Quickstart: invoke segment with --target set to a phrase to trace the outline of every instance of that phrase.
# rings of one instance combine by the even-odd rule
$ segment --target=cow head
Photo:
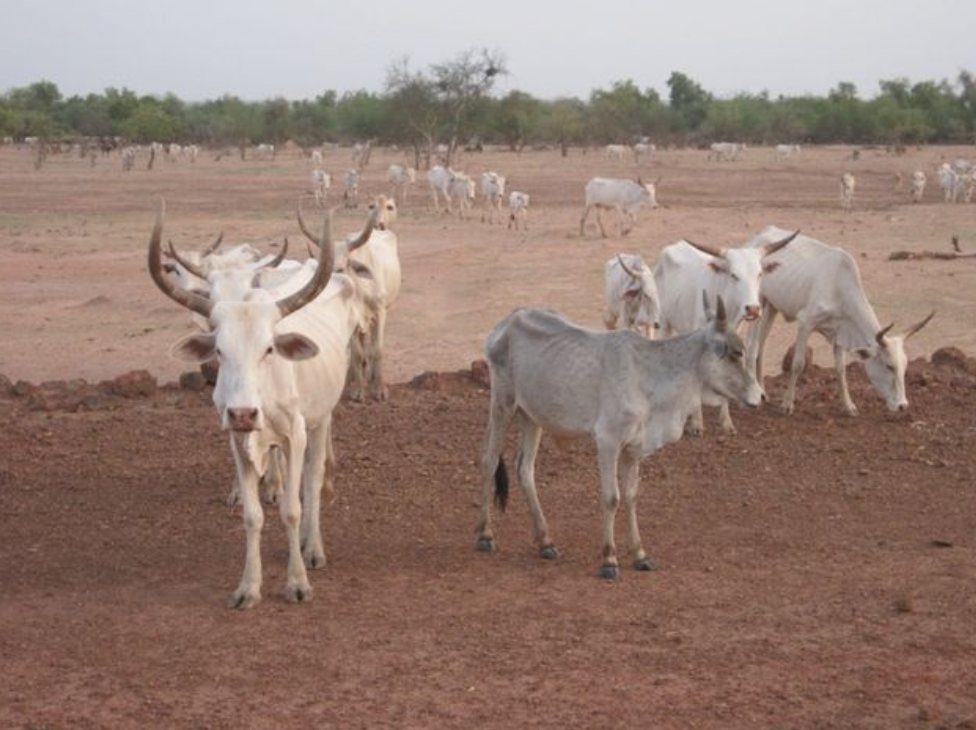
[[[905,384],[905,375],[908,362],[903,343],[925,326],[935,315],[935,311],[900,335],[888,335],[893,326],[893,322],[876,333],[875,340],[870,347],[856,350],[856,355],[862,360],[869,379],[874,387],[885,400],[887,408],[891,411],[899,411],[906,410],[908,406]]]
[[[764,262],[764,257],[773,254],[787,245],[800,234],[799,229],[786,238],[757,248],[723,248],[719,249],[685,239],[688,244],[710,256],[709,267],[719,279],[716,289],[723,297],[734,328],[743,320],[750,322],[757,320],[761,316],[760,285],[762,277],[775,271],[780,263],[774,261]]]
[[[370,205],[370,210],[366,225],[362,231],[356,236],[339,242],[332,253],[335,272],[345,273],[350,265],[350,254],[368,243],[374,229],[378,225],[381,215],[381,207],[375,203]],[[304,220],[301,207],[301,199],[299,199],[297,210],[297,219],[300,229],[309,241],[316,247],[320,247],[320,239],[315,236]],[[361,269],[359,273],[367,274]]]
[[[703,387],[702,402],[707,406],[722,406],[722,399],[737,401],[751,408],[759,407],[765,394],[746,362],[744,342],[735,331],[732,322],[727,316],[723,298],[718,295],[716,311],[712,314],[708,300],[707,293],[703,291],[703,296],[707,322],[705,328],[707,348],[699,364]]]
[[[395,200],[384,195],[378,195],[368,206],[371,215],[375,212],[377,221],[376,228],[380,230],[389,230],[397,220],[397,208]]]
[[[313,341],[298,333],[279,330],[279,322],[315,299],[325,288],[332,276],[333,250],[331,238],[331,218],[327,218],[320,243],[318,266],[309,281],[293,294],[277,299],[264,289],[254,288],[235,301],[219,301],[181,287],[165,275],[161,260],[164,207],[161,203],[149,245],[149,269],[151,277],[163,293],[207,320],[211,331],[187,336],[174,345],[173,354],[180,359],[201,363],[216,357],[221,364],[213,396],[224,429],[246,432],[261,429],[265,422],[264,404],[269,392],[283,388],[286,363],[315,357],[319,350]]]
[[[651,269],[645,264],[636,270],[628,267],[622,256],[618,254],[617,259],[620,266],[630,279],[623,295],[629,311],[636,309],[635,323],[640,326],[655,330],[660,329],[660,301],[655,280]]]
[[[641,189],[641,204],[653,208],[659,207],[656,199],[656,185],[660,183],[661,178],[659,177],[654,183],[644,183],[641,177],[638,177],[636,182]]]

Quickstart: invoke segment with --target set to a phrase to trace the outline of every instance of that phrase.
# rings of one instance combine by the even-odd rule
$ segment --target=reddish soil
[[[114,158],[95,167],[61,156],[34,174],[25,153],[0,149],[0,371],[19,385],[0,379],[0,730],[299,728],[771,728],[976,728],[976,363],[964,354],[976,351],[976,269],[971,262],[885,262],[889,250],[945,250],[954,232],[966,250],[976,247],[973,207],[939,205],[932,185],[922,206],[908,205],[892,176],[972,153],[962,149],[911,151],[904,159],[867,151],[859,163],[845,162],[848,150],[821,149],[781,162],[767,150],[752,150],[742,163],[705,166],[703,152],[664,152],[639,170],[649,179],[663,173],[659,210],[642,214],[638,228],[626,242],[577,237],[580,189],[591,174],[637,172],[633,164],[607,165],[597,153],[562,160],[554,153],[473,156],[460,165],[472,173],[490,165],[534,197],[528,235],[426,214],[417,191],[399,225],[405,291],[391,316],[388,361],[393,382],[407,381],[423,370],[455,371],[477,358],[485,333],[516,305],[544,304],[596,327],[600,321],[602,264],[617,249],[653,253],[682,235],[719,242],[744,240],[769,222],[798,228],[849,248],[861,260],[865,286],[881,317],[906,323],[938,307],[937,319],[909,343],[912,357],[946,344],[963,349],[913,363],[908,382],[911,411],[891,417],[854,365],[850,385],[861,416],[841,416],[832,373],[811,366],[792,418],[771,409],[735,414],[740,436],[718,436],[710,413],[704,438],[684,440],[644,462],[641,516],[645,544],[662,569],[645,575],[626,568],[619,583],[600,581],[596,465],[590,444],[544,444],[538,467],[540,495],[562,558],[548,563],[537,557],[520,493],[494,523],[501,550],[491,557],[473,551],[480,447],[487,415],[487,390],[467,373],[431,375],[394,387],[388,404],[342,404],[337,417],[338,499],[322,515],[329,566],[311,574],[315,601],[297,607],[284,602],[286,551],[283,528],[271,508],[264,532],[264,602],[243,614],[223,607],[242,567],[244,535],[239,512],[224,505],[233,477],[228,447],[205,391],[157,388],[180,373],[164,353],[187,328],[187,317],[154,290],[143,268],[155,197],[166,194],[173,240],[190,248],[225,227],[232,242],[296,235],[291,212],[310,168],[291,154],[271,163],[214,161],[122,174]],[[848,166],[858,175],[858,209],[850,215],[839,210],[837,176]],[[376,154],[363,187],[379,191],[390,154]],[[778,363],[792,330],[779,324],[766,370]],[[344,152],[325,164],[332,173],[349,166]],[[341,213],[341,228],[355,226],[361,213]]]

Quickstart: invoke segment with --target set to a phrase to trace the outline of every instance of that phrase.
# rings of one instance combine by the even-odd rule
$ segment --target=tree
[[[669,102],[672,109],[678,114],[682,121],[682,127],[688,132],[696,130],[706,117],[708,104],[712,101],[712,97],[699,84],[683,73],[675,71],[670,76],[667,82],[669,89]]]
[[[424,167],[430,167],[431,158],[435,139],[441,124],[443,109],[435,91],[433,83],[423,72],[411,72],[407,58],[402,58],[390,66],[387,71],[386,88],[387,98],[391,105],[398,112],[391,117],[391,133],[393,139],[410,145],[414,149],[415,167],[421,168],[421,158],[423,153]]]
[[[122,129],[124,135],[130,139],[140,143],[159,142],[170,142],[175,139],[177,130],[177,123],[171,116],[154,101],[145,101],[140,103],[137,109],[124,123]]]
[[[529,94],[519,91],[512,91],[498,103],[491,131],[501,135],[512,150],[520,152],[527,141],[538,130],[541,119],[542,109],[542,102]]]

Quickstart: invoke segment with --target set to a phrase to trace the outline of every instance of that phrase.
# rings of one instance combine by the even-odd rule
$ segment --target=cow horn
[[[285,237],[281,251],[277,255],[276,257],[261,267],[263,269],[268,268],[266,269],[276,268],[283,262],[287,254],[289,243],[287,237]]]
[[[310,281],[297,292],[277,301],[277,305],[283,318],[296,311],[315,299],[325,288],[332,275],[334,263],[334,246],[332,236],[332,210],[327,213],[323,226],[322,238],[317,242],[319,248],[318,265]]]
[[[637,184],[641,186],[642,188],[644,185],[644,184],[641,176],[638,176],[637,180]]]
[[[700,244],[685,238],[684,241],[693,247],[703,252],[716,258],[725,258],[725,250],[716,248],[706,244]]]
[[[368,217],[365,227],[359,236],[355,239],[347,243],[347,252],[351,253],[367,243],[374,228],[377,224],[380,213],[378,205]]]
[[[204,280],[208,278],[207,274],[198,266],[184,259],[177,251],[171,240],[168,240],[168,250],[169,258],[174,260],[186,270],[193,275]]]
[[[768,244],[764,248],[764,256],[775,253],[790,243],[800,234],[800,230],[798,228],[796,231],[784,239]]]
[[[875,337],[877,344],[883,347],[885,346],[884,338],[887,334],[894,326],[894,322],[893,322],[878,331]]]
[[[903,335],[903,339],[906,340],[915,334],[930,322],[937,312],[933,310],[928,316],[907,330]]]
[[[632,278],[639,281],[641,277],[635,273],[627,266],[622,257],[619,253],[617,257],[618,262],[624,271]]]
[[[163,221],[165,216],[165,201],[161,199],[159,208],[149,244],[148,261],[149,272],[151,277],[161,291],[175,301],[190,310],[209,318],[213,305],[212,301],[199,295],[184,289],[172,283],[163,271],[161,258]]]
[[[297,218],[299,226],[302,232],[310,241],[318,246],[319,242],[317,237],[310,230],[303,219],[301,205],[302,198],[299,196],[297,208]]]
[[[726,329],[727,323],[726,309],[721,295],[717,295],[716,318],[715,320],[716,324],[716,330],[723,333]]]
[[[220,246],[222,242],[224,235],[222,231],[216,239],[208,248],[203,251],[201,255],[204,257],[208,256],[214,253]]]

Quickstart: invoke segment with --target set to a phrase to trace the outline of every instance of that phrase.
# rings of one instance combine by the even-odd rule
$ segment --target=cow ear
[[[208,361],[214,356],[216,339],[215,335],[198,333],[187,336],[175,343],[170,352],[171,357],[188,363],[200,363]]]
[[[868,360],[871,356],[871,351],[866,348],[858,348],[855,352],[858,357],[862,360]]]
[[[726,273],[728,269],[722,262],[718,260],[713,258],[708,264],[716,273]]]
[[[319,351],[318,346],[308,338],[298,333],[288,333],[275,336],[274,341],[275,348],[278,353],[287,360],[298,361],[309,359],[316,356]]]
[[[625,298],[632,299],[637,297],[641,294],[639,289],[629,289],[624,292]]]
[[[777,269],[781,264],[781,262],[775,261],[771,261],[764,264],[763,269],[765,273],[771,273]]]

